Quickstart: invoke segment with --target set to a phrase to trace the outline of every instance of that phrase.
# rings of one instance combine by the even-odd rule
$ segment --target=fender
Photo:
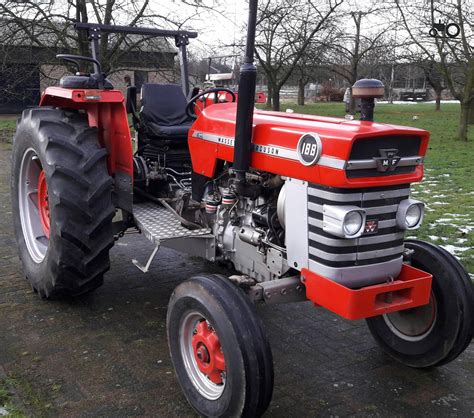
[[[80,110],[87,113],[90,127],[96,127],[98,131],[100,144],[108,151],[107,165],[109,173],[115,180],[116,207],[117,206],[131,213],[133,197],[133,150],[131,136],[122,92],[118,90],[101,90],[67,89],[59,87],[48,87],[41,95],[40,106],[50,106]]]

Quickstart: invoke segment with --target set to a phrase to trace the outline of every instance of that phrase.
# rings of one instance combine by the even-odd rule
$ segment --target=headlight
[[[350,236],[356,235],[361,228],[363,224],[363,215],[358,211],[352,211],[347,214],[343,223],[345,233]]]
[[[366,215],[365,210],[354,206],[341,206],[323,205],[323,230],[326,232],[339,237],[346,238],[356,238],[361,236],[364,230]]]
[[[419,228],[421,224],[423,219],[424,209],[424,205],[422,202],[412,199],[407,199],[400,202],[397,213],[397,224],[399,228],[406,230],[411,230]]]

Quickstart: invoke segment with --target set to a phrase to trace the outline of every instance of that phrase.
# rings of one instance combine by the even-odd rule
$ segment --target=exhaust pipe
[[[254,61],[254,56],[256,29],[257,11],[258,0],[249,0],[249,13],[245,56],[243,64],[240,69],[240,78],[239,82],[238,95],[234,152],[234,161],[233,168],[236,175],[236,191],[241,194],[245,194],[246,186],[246,173],[249,168],[249,164],[253,125],[253,116],[255,101],[257,70]]]

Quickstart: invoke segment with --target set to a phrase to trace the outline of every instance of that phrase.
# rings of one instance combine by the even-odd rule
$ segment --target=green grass
[[[16,125],[17,116],[10,116],[0,115],[0,142],[11,142],[12,140]]]
[[[7,418],[23,418],[27,416],[16,407],[12,401],[12,396],[11,389],[14,385],[12,380],[7,378],[3,378],[5,379],[0,379],[0,406],[8,411]]]
[[[413,186],[413,196],[427,204],[425,219],[421,229],[411,235],[443,246],[460,258],[470,273],[474,275],[474,126],[472,126],[468,142],[455,141],[455,137],[459,119],[459,104],[442,104],[442,112],[434,112],[434,104],[417,104],[401,105],[379,104],[375,111],[375,120],[381,122],[416,127],[428,130],[431,134],[430,144],[425,163],[426,168],[424,181]],[[344,117],[344,105],[340,103],[325,103],[302,106],[284,103],[282,110],[290,108],[296,112],[326,116]],[[418,116],[418,120],[413,120],[414,115]]]

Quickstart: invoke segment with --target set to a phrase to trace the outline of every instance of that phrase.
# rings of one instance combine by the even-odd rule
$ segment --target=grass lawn
[[[380,104],[376,106],[375,120],[382,122],[418,127],[431,131],[431,141],[426,160],[426,173],[424,182],[413,186],[413,196],[427,204],[425,220],[421,229],[413,234],[420,238],[442,245],[461,259],[470,273],[474,275],[474,125],[471,129],[469,141],[465,143],[453,140],[457,129],[459,104],[442,104],[442,112],[434,112],[434,104],[414,104],[400,105]],[[300,106],[284,103],[282,111],[289,107],[296,112],[342,117],[344,116],[344,107],[342,103],[325,103]],[[0,142],[3,137],[11,137],[16,123],[16,118],[2,119],[0,116]],[[418,115],[418,120],[413,120],[414,115]]]

